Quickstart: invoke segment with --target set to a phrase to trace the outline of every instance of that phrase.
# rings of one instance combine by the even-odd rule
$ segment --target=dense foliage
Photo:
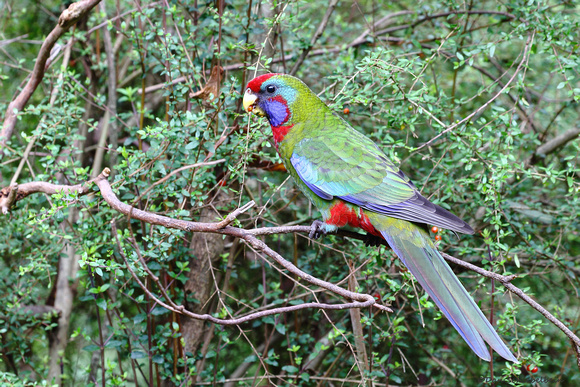
[[[100,3],[62,37],[39,87],[18,117],[14,133],[1,148],[0,188],[15,182],[84,183],[108,167],[113,170],[112,185],[120,200],[137,208],[179,219],[214,222],[253,199],[258,205],[239,217],[235,225],[246,228],[309,224],[319,216],[281,168],[265,120],[247,116],[240,104],[246,82],[260,72],[296,72],[329,106],[382,147],[428,197],[472,224],[477,235],[460,237],[441,230],[440,250],[502,275],[517,274],[513,283],[573,331],[579,330],[580,220],[580,165],[579,4],[574,1],[496,1],[350,2],[272,1],[117,1]],[[18,201],[0,221],[1,377],[5,382],[46,385],[192,385],[236,383],[243,385],[356,385],[365,383],[471,385],[502,376],[512,385],[527,385],[531,377],[571,384],[580,383],[575,349],[562,331],[499,283],[461,267],[451,266],[522,363],[480,362],[390,251],[336,235],[312,242],[304,234],[282,234],[263,237],[266,243],[305,272],[346,288],[352,268],[358,292],[372,294],[395,313],[362,308],[358,322],[348,310],[323,311],[314,309],[265,317],[234,327],[193,321],[153,302],[151,294],[161,297],[160,284],[174,301],[192,311],[227,318],[275,307],[313,301],[336,303],[347,301],[286,273],[263,255],[233,237],[180,231],[132,219],[109,207],[93,184],[90,194],[34,194]],[[3,1],[0,111],[4,112],[30,75],[43,40],[56,25],[62,1]],[[365,339],[357,341],[352,331],[361,324]],[[69,318],[61,310],[70,292]],[[143,285],[132,278],[123,254]],[[141,262],[160,280],[156,283]]]

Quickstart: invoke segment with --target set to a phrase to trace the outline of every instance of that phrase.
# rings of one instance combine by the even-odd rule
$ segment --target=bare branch
[[[239,215],[245,212],[251,208],[255,205],[255,203],[252,199],[252,201],[237,209],[233,212],[227,215],[225,219],[221,221],[217,224],[219,228],[223,228],[230,225]]]
[[[90,186],[98,177],[82,184],[72,185],[60,185],[44,182],[30,182],[19,185],[15,184],[5,187],[0,190],[0,208],[3,214],[7,214],[14,203],[34,193],[43,193],[51,195],[59,193],[69,194],[76,193],[83,195],[89,192]]]
[[[15,183],[1,190],[0,191],[0,208],[3,214],[8,214],[9,210],[13,204],[16,200],[18,191],[18,184]]]
[[[557,136],[551,140],[543,144],[536,149],[535,155],[542,156],[548,155],[560,147],[580,136],[580,127],[576,128],[570,129],[569,130]]]
[[[509,283],[517,277],[517,275],[504,276],[481,268],[472,264],[452,256],[445,253],[440,253],[445,259],[458,265],[464,267],[481,275],[489,278],[497,280],[503,284]]]
[[[323,33],[325,28],[328,23],[333,12],[337,5],[339,0],[331,0],[329,4],[325,14],[322,19],[320,24],[311,39],[310,43],[307,47],[303,49],[301,54],[296,61],[293,67],[289,73],[291,75],[295,75],[302,64],[317,41]]]
[[[74,24],[100,2],[100,0],[82,0],[73,3],[61,14],[57,25],[50,33],[44,41],[39,51],[32,74],[27,84],[16,98],[8,105],[2,129],[0,133],[0,152],[12,135],[17,119],[17,112],[22,110],[44,77],[45,68],[53,47],[59,38]]]
[[[486,277],[495,279],[502,283],[505,287],[539,312],[557,327],[571,340],[578,357],[578,364],[580,368],[580,338],[572,332],[569,328],[543,307],[520,289],[511,283],[512,280],[518,276],[515,275],[505,276],[485,270],[474,265],[444,253],[441,255],[446,259],[458,265],[474,271]]]

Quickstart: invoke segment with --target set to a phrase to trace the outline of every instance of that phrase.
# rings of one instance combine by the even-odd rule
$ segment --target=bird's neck
[[[281,142],[283,142],[285,138],[294,125],[295,124],[288,124],[290,125],[282,124],[284,125],[275,126],[271,125],[273,137],[275,143],[276,149],[278,149]]]

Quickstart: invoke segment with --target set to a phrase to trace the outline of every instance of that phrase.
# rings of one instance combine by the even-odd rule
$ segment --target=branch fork
[[[114,222],[112,228],[121,255],[132,276],[140,286],[156,303],[169,310],[196,319],[205,320],[224,325],[236,325],[262,317],[309,308],[341,310],[352,308],[366,308],[373,307],[386,312],[393,312],[389,307],[379,304],[372,295],[353,292],[314,277],[302,271],[268,246],[257,236],[300,232],[307,234],[311,231],[311,226],[296,226],[259,228],[247,230],[229,225],[240,215],[256,205],[253,200],[229,214],[221,221],[214,223],[194,222],[176,219],[140,210],[120,201],[114,193],[107,179],[112,172],[106,167],[96,178],[74,186],[56,185],[43,182],[32,182],[19,185],[13,184],[0,190],[0,208],[5,214],[15,202],[33,193],[40,192],[49,194],[78,192],[79,195],[89,192],[88,186],[93,182],[97,185],[105,201],[114,209],[132,218],[149,223],[190,232],[202,232],[228,235],[242,240],[253,249],[263,253],[273,259],[281,266],[298,277],[312,284],[323,288],[349,301],[341,304],[330,304],[314,302],[270,309],[249,314],[238,318],[220,319],[208,314],[196,314],[187,310],[184,306],[175,304],[168,295],[158,279],[148,268],[139,251],[138,246],[134,240],[130,240],[139,257],[139,263],[160,289],[165,302],[150,291],[130,266],[121,246]],[[445,259],[479,274],[499,281],[510,291],[534,308],[555,325],[570,339],[580,368],[580,338],[552,314],[511,282],[518,277],[514,275],[506,276],[491,272],[442,252]],[[336,234],[362,240],[366,239],[365,235],[348,231],[339,230]]]

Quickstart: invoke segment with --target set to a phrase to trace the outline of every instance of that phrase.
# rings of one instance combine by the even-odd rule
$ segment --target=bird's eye
[[[274,93],[276,91],[276,87],[273,85],[269,85],[266,87],[266,91],[269,93]]]

